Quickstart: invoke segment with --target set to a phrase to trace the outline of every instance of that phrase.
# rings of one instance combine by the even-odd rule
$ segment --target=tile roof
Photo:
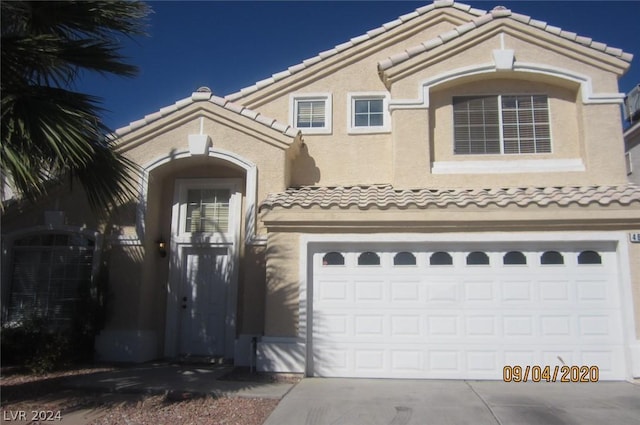
[[[634,203],[640,203],[640,186],[630,184],[621,186],[545,187],[477,189],[410,189],[398,190],[389,185],[322,187],[309,186],[289,189],[284,192],[270,194],[260,207],[261,210],[272,210],[276,208],[289,209],[295,207],[307,209],[312,207],[345,209],[355,207],[362,209],[377,208],[381,209],[396,208],[462,207],[471,206],[482,207],[492,205],[503,207],[514,205],[519,207],[556,205],[561,206],[577,205],[582,206],[596,205],[605,206],[616,204],[625,206]]]
[[[225,98],[233,101],[248,95],[274,83],[304,70],[324,60],[363,42],[373,39],[411,20],[427,13],[435,9],[450,7],[464,11],[476,17],[472,20],[434,39],[399,54],[395,61],[388,62],[390,58],[382,62],[383,70],[415,55],[434,47],[458,36],[472,29],[498,18],[509,18],[529,25],[578,43],[609,54],[629,62],[634,58],[632,54],[624,52],[620,49],[610,47],[604,44],[548,24],[525,15],[514,13],[503,7],[497,7],[489,12],[450,0],[435,0],[433,3],[416,9],[364,34],[351,39],[289,68],[260,81],[237,92],[229,94]]]
[[[287,136],[294,138],[301,132],[288,124],[284,124],[250,109],[218,96],[213,95],[208,88],[204,87],[199,89],[189,97],[178,101],[172,105],[162,108],[158,112],[145,116],[143,119],[135,121],[126,126],[120,128],[115,131],[116,136],[122,136],[190,105],[196,102],[207,101],[235,113],[246,117]]]
[[[417,55],[435,48],[457,38],[465,33],[482,26],[497,19],[508,18],[545,31],[560,37],[608,54],[623,60],[629,62],[633,59],[633,54],[624,52],[620,49],[607,46],[606,44],[594,41],[591,38],[580,36],[575,33],[563,30],[557,27],[549,25],[545,22],[533,19],[529,16],[515,13],[508,9],[498,6],[488,13],[478,17],[443,34],[435,38],[379,62],[378,67],[379,71],[384,71]]]
[[[433,3],[416,9],[412,12],[406,14],[377,28],[373,29],[362,35],[352,38],[348,41],[338,45],[331,49],[327,50],[296,65],[291,66],[286,70],[275,74],[250,86],[246,87],[235,93],[229,94],[225,98],[231,100],[236,100],[257,91],[262,88],[292,75],[354,46],[377,37],[408,21],[425,14],[435,9],[450,7],[467,12],[472,15],[480,17],[488,13],[484,10],[476,9],[468,5],[450,0],[435,0]]]

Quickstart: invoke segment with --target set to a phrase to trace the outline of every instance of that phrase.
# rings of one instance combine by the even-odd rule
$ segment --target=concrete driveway
[[[451,424],[460,425],[600,425],[605,424],[640,425],[640,385],[626,382],[570,383],[506,383],[499,381],[378,380],[372,379],[306,378],[296,385],[285,397],[267,420],[264,425],[441,425]]]

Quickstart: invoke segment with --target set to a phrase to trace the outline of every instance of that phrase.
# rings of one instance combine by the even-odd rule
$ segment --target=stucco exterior
[[[578,246],[604,246],[616,253],[619,293],[632,296],[621,303],[627,376],[640,376],[640,245],[634,238],[640,231],[640,190],[627,182],[617,80],[629,67],[630,55],[502,9],[484,12],[451,2],[436,2],[223,99],[203,89],[116,132],[118,149],[141,167],[140,194],[105,218],[90,212],[80,190],[61,190],[39,204],[13,207],[3,218],[4,253],[11,259],[12,242],[25,229],[50,232],[89,229],[101,235],[99,251],[108,273],[107,322],[96,343],[98,357],[105,360],[144,361],[162,357],[201,356],[221,357],[244,366],[256,360],[260,369],[312,373],[313,256],[317,245],[371,243],[383,246],[440,242],[456,245],[522,243],[534,246],[575,241]],[[453,97],[477,95],[539,95],[547,96],[551,150],[543,154],[455,154]],[[201,189],[229,191],[228,210],[222,229],[208,233],[189,229],[186,199]],[[209,352],[201,342],[190,345],[195,317],[215,309],[194,303],[201,285],[218,285],[224,298],[213,337],[217,348]],[[353,100],[363,95],[384,100],[384,127],[358,130],[353,123]],[[323,131],[296,127],[296,100],[309,95],[328,101]],[[44,223],[44,210],[64,211],[64,223]],[[10,291],[11,271],[4,271],[3,296]]]

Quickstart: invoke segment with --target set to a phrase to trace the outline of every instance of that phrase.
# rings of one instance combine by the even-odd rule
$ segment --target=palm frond
[[[90,204],[98,211],[128,199],[135,193],[138,170],[134,163],[114,151],[113,140],[105,141],[105,135],[112,132],[100,120],[100,99],[89,95],[75,92],[70,89],[82,70],[131,77],[137,73],[137,67],[127,63],[121,53],[121,34],[129,37],[145,33],[145,17],[152,11],[146,4],[136,1],[6,1],[0,3],[2,65],[0,82],[2,119],[0,123],[2,142],[0,161],[3,181],[11,181],[16,192],[32,200],[46,193],[48,185],[67,176],[79,179],[85,188]]]

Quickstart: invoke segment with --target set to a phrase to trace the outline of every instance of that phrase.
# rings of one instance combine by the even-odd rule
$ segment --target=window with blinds
[[[297,100],[296,105],[296,128],[322,128],[326,126],[326,102],[323,98],[322,100]]]
[[[551,142],[548,100],[547,95],[493,95],[485,96],[454,97],[453,101],[454,121],[454,154],[526,154],[551,153]]]
[[[191,233],[227,233],[229,230],[229,208],[231,196],[231,191],[228,189],[189,189],[187,192],[187,202],[185,231]]]
[[[38,234],[14,241],[11,277],[11,289],[8,316],[11,323],[34,317],[45,318],[52,327],[63,328],[71,325],[74,314],[81,299],[80,295],[83,285],[91,285],[93,265],[94,241],[77,234]]]

